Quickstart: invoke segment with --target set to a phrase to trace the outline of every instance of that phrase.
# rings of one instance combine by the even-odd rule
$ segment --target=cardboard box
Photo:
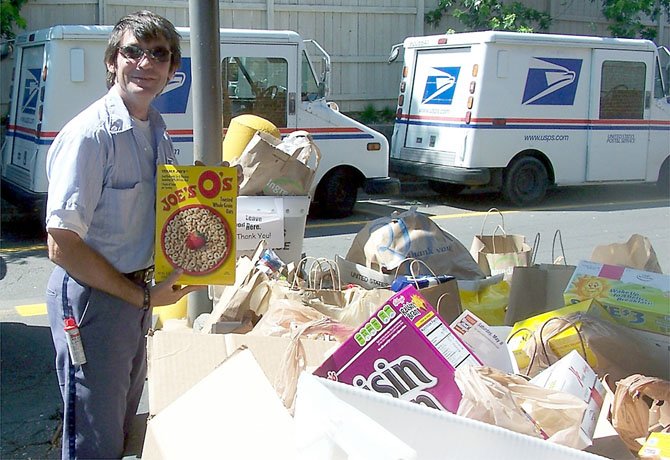
[[[315,379],[341,401],[355,408],[376,422],[389,432],[416,451],[416,458],[423,460],[516,460],[523,458],[550,460],[587,460],[604,459],[602,457],[529,436],[519,434],[503,428],[466,418],[444,411],[436,411],[420,405],[337,382],[331,381],[303,373],[299,379],[296,404],[296,419],[301,416],[301,405],[307,406],[318,403],[309,391],[305,391],[305,379]]]
[[[568,316],[575,313],[583,312],[605,321],[615,322],[603,307],[596,300],[587,300],[576,304],[540,314],[519,322],[515,323],[510,334],[509,345],[514,355],[519,369],[524,370],[529,366],[531,358],[525,350],[529,340],[535,340],[540,337],[535,337],[533,335],[539,336],[540,329],[544,323],[552,318]],[[552,351],[561,358],[574,350],[583,353],[580,338],[574,328],[570,327],[548,340],[547,342]],[[587,363],[593,368],[598,368],[597,358],[586,342],[584,345]],[[538,346],[537,353],[541,352]],[[581,323],[574,324],[579,327]]]
[[[237,257],[244,255],[251,257],[261,241],[265,240],[268,247],[274,250],[284,263],[288,264],[292,262],[297,264],[301,260],[306,221],[309,212],[310,200],[309,196],[286,196],[282,197],[266,196],[240,196],[237,200]]]
[[[617,322],[632,328],[670,335],[670,275],[648,272],[620,266],[608,265],[590,261],[580,261],[565,291],[564,296],[566,304],[579,302],[588,299],[595,299],[603,305]]]
[[[296,458],[295,437],[295,425],[292,417],[282,404],[275,391],[249,349],[243,349],[234,352],[219,366],[214,369],[148,421],[142,456],[144,460],[171,460],[215,458],[267,458],[292,460]]]
[[[187,330],[185,331],[155,331],[148,339],[148,373],[149,411],[150,415],[157,414],[211,372],[241,346],[249,347],[270,382],[274,382],[284,354],[290,342],[289,338],[257,336],[246,334],[202,334]],[[337,343],[319,340],[301,339],[306,355],[306,368],[313,369],[320,365],[336,347]]]
[[[480,359],[484,365],[498,369],[508,373],[518,373],[519,371],[516,361],[513,354],[507,345],[506,340],[510,328],[506,328],[504,335],[498,335],[494,328],[487,324],[467,309],[449,326],[476,355]]]
[[[592,440],[606,393],[605,388],[598,378],[597,374],[590,367],[577,351],[573,350],[564,357],[531,379],[529,382],[538,386],[571,394],[583,400],[587,405],[580,427],[579,439],[581,443],[579,447],[584,448],[592,444]]]
[[[439,409],[455,412],[462,396],[454,380],[455,369],[462,365],[482,365],[479,361],[439,316],[435,310],[413,286],[407,286],[384,303],[371,317],[313,373],[320,376]]]
[[[185,273],[178,279],[177,284],[233,284],[235,277],[235,241],[234,232],[236,221],[237,172],[235,168],[221,167],[159,165],[157,172],[157,192],[155,267],[155,278],[158,282],[163,280],[176,269],[182,269]]]

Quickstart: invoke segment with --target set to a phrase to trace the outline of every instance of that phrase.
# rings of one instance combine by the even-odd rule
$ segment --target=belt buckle
[[[145,284],[149,284],[152,280],[154,275],[154,267],[149,267],[142,272],[142,280]]]

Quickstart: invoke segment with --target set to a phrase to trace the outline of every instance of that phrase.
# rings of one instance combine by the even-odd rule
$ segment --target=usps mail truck
[[[304,40],[295,32],[230,29],[221,29],[220,38],[224,132],[233,117],[247,112],[273,121],[283,135],[299,129],[309,131],[320,148],[322,156],[310,194],[314,210],[328,218],[349,215],[356,201],[358,188],[363,187],[370,193],[398,192],[399,182],[388,177],[388,142],[383,135],[339,112],[335,103],[327,102],[330,62],[328,54],[316,42],[313,48],[322,54],[319,61],[311,61]],[[22,34],[16,38],[8,131],[2,149],[2,195],[18,204],[29,204],[40,210],[43,205],[48,186],[45,165],[47,150],[63,125],[79,112],[106,92],[103,56],[111,26],[64,25]],[[180,164],[193,164],[193,137],[190,42],[188,28],[177,28],[182,35],[182,65],[154,105],[164,115]],[[315,71],[319,66],[324,70],[317,79]]]
[[[466,187],[496,187],[512,205],[525,206],[540,203],[549,187],[624,182],[658,182],[660,188],[668,193],[670,142],[670,74],[668,49],[656,47],[651,41],[642,40],[502,32],[473,32],[408,38],[392,48],[391,61],[404,47],[404,60],[397,111],[391,146],[391,171],[425,178],[436,191],[455,193]]]

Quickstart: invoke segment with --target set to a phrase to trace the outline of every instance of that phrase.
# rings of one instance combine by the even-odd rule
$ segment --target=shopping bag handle
[[[318,258],[306,256],[301,259],[296,267],[296,273],[290,287],[291,290],[300,290],[298,283],[299,275],[303,269],[306,271],[307,279],[306,281],[308,289],[323,289],[323,277],[321,277],[319,286],[317,288],[315,279],[317,271],[329,274],[333,283],[333,289],[340,290],[342,289],[339,267],[334,261],[326,258]],[[326,271],[320,270],[324,265],[328,268]],[[309,260],[311,263],[308,270],[306,265]]]
[[[555,250],[557,238],[559,242],[562,255],[563,264],[567,266],[567,261],[565,255],[564,247],[561,234],[560,229],[557,229],[554,235],[552,245],[552,259],[551,259],[553,264],[557,264],[558,259],[555,256]]]
[[[441,304],[443,298],[448,297],[449,297],[449,293],[445,292],[439,296],[435,306],[434,306],[437,311],[439,311],[439,307]],[[459,302],[457,302],[458,306],[457,310],[458,314],[457,317],[461,315],[463,313],[462,304]]]
[[[493,253],[496,253],[495,243],[496,239],[495,237],[499,229],[502,233],[502,237],[507,237],[507,233],[505,231],[504,227],[500,225],[497,225],[494,230],[492,234],[492,238],[491,241],[492,245]]]
[[[399,263],[395,270],[394,278],[397,278],[401,267],[405,262],[409,262],[410,265],[409,270],[411,276],[415,277],[421,274],[417,273],[414,269],[419,265],[423,265],[429,272],[432,276],[436,276],[435,272],[423,261],[419,259],[411,258],[405,258]]]
[[[531,249],[531,260],[530,265],[531,267],[535,265],[535,261],[540,243],[541,236],[540,238],[540,232],[537,232]]]
[[[490,208],[485,215],[479,235],[483,235],[486,222],[487,219],[490,213],[495,212],[497,212],[500,216],[501,220],[501,224],[497,225],[502,227],[503,233],[507,234],[506,233],[504,229],[505,228],[504,217],[501,211],[500,211],[496,208]]]
[[[575,323],[575,322],[569,319],[561,317],[554,317],[546,320],[540,328],[539,333],[539,339],[544,357],[549,366],[553,364],[550,359],[546,347],[547,342],[553,337],[566,329],[563,328],[558,330],[550,337],[545,340],[543,335],[545,327],[552,321],[560,321],[567,323],[567,327],[572,327],[576,332],[579,339],[584,360],[587,361],[587,354],[584,339],[581,332]],[[530,372],[530,364],[528,370]]]

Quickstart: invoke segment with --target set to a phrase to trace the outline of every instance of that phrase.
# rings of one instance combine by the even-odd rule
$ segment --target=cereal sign
[[[182,284],[234,284],[235,268],[235,237],[233,232],[236,224],[237,175],[235,168],[223,167],[161,165],[158,169],[156,244],[156,267],[155,276],[157,281],[164,280],[174,269],[181,269],[183,273],[178,282]]]

